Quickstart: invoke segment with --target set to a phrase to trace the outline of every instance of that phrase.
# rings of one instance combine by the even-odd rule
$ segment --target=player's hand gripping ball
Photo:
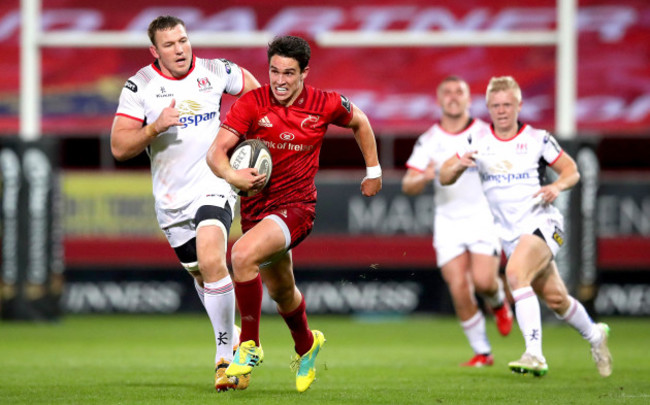
[[[231,156],[230,161],[231,166],[234,170],[238,170],[248,168],[256,168],[259,174],[267,174],[263,188],[267,185],[270,179],[272,171],[272,162],[270,152],[266,145],[260,139],[250,139],[241,143],[236,147]],[[247,191],[240,190],[232,185],[233,190],[240,196],[249,197],[259,193],[259,189]]]

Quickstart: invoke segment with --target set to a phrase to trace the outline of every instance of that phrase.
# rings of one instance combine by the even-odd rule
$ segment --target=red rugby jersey
[[[329,92],[305,85],[300,95],[291,106],[285,107],[278,103],[268,84],[249,92],[236,100],[223,123],[223,127],[246,139],[260,138],[270,150],[273,166],[270,182],[261,192],[252,197],[241,198],[242,216],[249,220],[260,220],[270,211],[289,205],[307,205],[315,209],[317,195],[314,179],[319,166],[319,155],[323,139],[329,124],[345,126],[349,123],[353,115],[351,103],[347,98],[335,92]]]

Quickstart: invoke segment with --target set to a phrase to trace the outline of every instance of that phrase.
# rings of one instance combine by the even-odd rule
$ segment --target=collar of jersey
[[[490,130],[495,139],[496,139],[502,142],[507,142],[511,141],[516,138],[523,132],[527,125],[519,121],[517,121],[518,129],[517,133],[512,137],[507,139],[503,139],[498,137],[495,132],[494,127],[494,123],[490,124]]]
[[[152,63],[152,67],[158,74],[167,79],[172,80],[181,80],[191,74],[195,66],[196,58],[194,54],[193,53],[192,58],[191,65],[187,73],[184,75],[178,78],[173,77],[165,75],[161,70],[159,66],[158,60],[156,60]]]
[[[469,117],[467,122],[465,126],[460,130],[457,132],[450,132],[444,129],[441,124],[441,120],[437,123],[440,130],[446,134],[454,136],[461,134],[464,132],[474,124],[475,120],[474,118],[470,117]]]

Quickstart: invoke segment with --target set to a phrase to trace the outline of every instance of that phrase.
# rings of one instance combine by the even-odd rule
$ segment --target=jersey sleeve
[[[425,171],[431,160],[427,152],[424,137],[422,134],[417,140],[415,144],[412,152],[409,158],[406,163],[407,168],[416,170],[421,172]]]
[[[352,119],[353,115],[353,111],[352,104],[348,98],[335,92],[327,92],[327,105],[329,113],[329,120],[332,124],[343,127],[347,126]]]
[[[140,83],[135,77],[131,77],[125,84],[121,92],[121,93],[117,110],[116,115],[124,116],[144,122],[146,117],[142,95],[144,88],[143,83]]]
[[[240,95],[244,88],[244,77],[243,70],[235,63],[226,59],[217,59],[215,61],[218,67],[219,73],[225,78],[226,82],[225,90],[228,94],[235,95]]]
[[[252,92],[248,92],[243,96],[237,99],[227,114],[225,119],[221,126],[236,134],[242,138],[256,125],[256,120],[258,107]]]
[[[563,152],[562,148],[558,143],[556,139],[549,133],[545,132],[543,136],[542,143],[543,141],[542,150],[542,156],[547,163],[551,166],[558,159]]]

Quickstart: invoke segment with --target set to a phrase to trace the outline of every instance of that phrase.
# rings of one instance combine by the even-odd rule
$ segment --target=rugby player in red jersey
[[[241,211],[243,236],[233,246],[231,254],[235,285],[235,294],[242,322],[239,348],[225,374],[231,376],[245,375],[262,362],[263,354],[259,336],[259,328],[264,284],[289,328],[294,341],[296,354],[293,364],[296,371],[296,388],[300,393],[308,389],[315,377],[315,358],[326,340],[321,332],[309,329],[304,298],[296,286],[293,271],[291,249],[305,239],[313,227],[317,194],[314,179],[319,166],[319,155],[324,136],[329,124],[351,128],[365,160],[367,175],[361,182],[361,193],[369,198],[381,190],[382,182],[374,133],[366,115],[345,97],[335,92],[324,91],[304,84],[309,72],[310,46],[304,39],[293,36],[276,37],[270,44],[267,51],[270,83],[246,94],[236,101],[229,112],[207,154],[207,162],[213,172],[241,190],[260,190],[255,196],[241,198]],[[255,169],[232,170],[227,154],[242,140],[260,138],[269,148],[273,164],[272,174],[268,185],[262,189],[266,175],[259,175]]]

